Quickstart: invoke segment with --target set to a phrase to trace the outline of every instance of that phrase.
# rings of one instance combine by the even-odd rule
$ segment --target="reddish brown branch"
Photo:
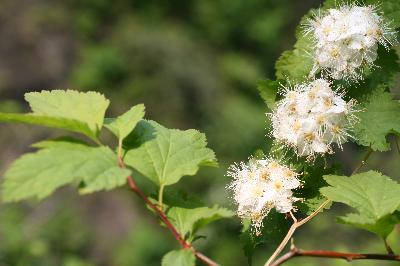
[[[178,232],[176,229],[169,220],[168,218],[163,211],[159,209],[156,205],[152,203],[149,199],[138,187],[136,183],[133,178],[130,175],[128,178],[128,183],[130,188],[144,200],[147,205],[155,211],[166,226],[171,232],[176,239],[181,245],[184,249],[192,249],[196,257],[207,265],[212,266],[218,266],[218,264],[203,254],[195,250],[195,249],[190,243],[186,242]]]
[[[130,188],[144,200],[146,204],[156,212],[167,227],[171,232],[176,239],[182,246],[184,248],[191,248],[191,245],[186,242],[180,235],[175,228],[171,223],[163,211],[160,210],[156,205],[152,203],[146,195],[137,187],[136,183],[131,176],[128,176],[128,181]]]
[[[170,230],[172,234],[179,243],[185,249],[191,249],[196,257],[207,265],[210,266],[218,266],[218,263],[217,263],[202,253],[197,251],[190,243],[186,242],[173,225],[163,211],[150,201],[148,197],[140,190],[132,176],[128,176],[128,184],[131,190],[137,194],[141,198],[142,198],[145,203],[156,212],[165,225]],[[120,152],[118,152],[118,164],[120,168],[125,168],[125,164],[123,160]]]
[[[128,176],[128,184],[132,191],[133,191],[151,208],[155,211],[166,226],[171,232],[175,238],[180,244],[184,249],[191,249],[194,253],[197,258],[209,266],[218,266],[218,264],[203,254],[197,251],[190,243],[186,242],[173,225],[163,211],[150,201],[148,197],[141,191],[132,177],[133,176]],[[125,168],[125,164],[120,156],[118,156],[118,163],[121,168]]]
[[[291,259],[295,257],[318,257],[325,258],[340,259],[344,259],[350,262],[354,260],[359,260],[363,259],[370,260],[381,260],[400,261],[400,256],[392,254],[371,254],[351,253],[337,252],[333,251],[321,250],[305,250],[299,249],[293,246],[290,251],[275,261],[271,266],[278,266]]]
[[[219,264],[218,264],[205,255],[200,252],[197,251],[193,249],[195,253],[195,255],[196,257],[207,265],[212,266],[219,266]]]

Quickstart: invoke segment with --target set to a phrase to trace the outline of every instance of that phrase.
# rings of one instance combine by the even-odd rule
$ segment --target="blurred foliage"
[[[167,127],[196,128],[204,131],[220,163],[220,169],[202,170],[196,178],[184,179],[180,185],[211,205],[217,203],[228,207],[231,203],[224,188],[229,180],[224,176],[227,166],[233,161],[243,160],[261,146],[265,151],[271,146],[266,137],[266,108],[256,88],[257,82],[265,78],[274,79],[274,63],[283,51],[292,47],[295,40],[294,28],[309,8],[319,6],[319,0],[296,1],[292,0],[118,0],[56,1],[2,0],[0,6],[0,111],[15,112],[28,108],[22,104],[22,94],[27,91],[58,88],[102,91],[115,104],[109,109],[110,115],[119,115],[135,104],[144,103],[147,108],[147,118],[154,119]],[[160,265],[160,259],[168,251],[176,249],[177,245],[167,231],[160,228],[133,194],[122,190],[79,199],[69,190],[41,203],[0,206],[0,265],[57,265],[74,266],[109,265]],[[384,251],[383,245],[371,234],[334,224],[329,212],[325,212],[318,221],[314,221],[295,236],[299,247],[371,252]],[[195,245],[212,258],[225,265],[246,265],[246,259],[239,241],[241,226],[238,219],[220,222],[206,229],[210,238],[197,240]],[[51,134],[46,130],[16,125],[0,125],[0,172],[31,143]],[[398,161],[390,159],[395,155],[394,151],[379,159],[371,158],[371,163],[386,168],[388,173],[399,173]],[[349,168],[359,155],[351,152],[353,146],[347,145],[340,158],[334,158]],[[263,265],[271,247],[262,246],[255,249],[254,265]],[[291,261],[288,265],[321,265],[318,259],[301,259]],[[390,242],[395,249],[399,247],[399,230],[395,230],[390,237]],[[353,262],[353,265],[386,265],[381,262]],[[341,261],[324,261],[324,265],[348,265]],[[151,193],[153,188],[149,186],[145,190]],[[111,136],[103,135],[106,140]]]
[[[13,204],[2,208],[0,215],[0,251],[0,265],[16,265],[20,266],[31,265],[45,265],[86,266],[93,265],[84,259],[93,241],[93,232],[90,231],[89,224],[84,223],[75,208],[59,208],[61,207],[51,208],[52,214],[44,213],[37,218],[38,213],[32,213],[26,216],[26,208],[16,208]]]

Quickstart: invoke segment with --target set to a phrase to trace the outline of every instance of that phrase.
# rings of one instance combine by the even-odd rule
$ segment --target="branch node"
[[[294,243],[294,238],[291,238],[291,244],[290,249],[295,251],[297,249]]]

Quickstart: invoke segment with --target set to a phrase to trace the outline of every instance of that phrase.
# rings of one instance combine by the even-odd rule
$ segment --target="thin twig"
[[[315,211],[305,218],[299,221],[296,219],[294,215],[290,211],[290,214],[294,222],[290,228],[287,234],[280,244],[265,264],[264,266],[272,266],[274,261],[279,255],[285,247],[290,239],[291,239],[297,228],[303,225],[308,222],[321,212],[323,208],[331,202],[330,200],[325,200]],[[356,173],[363,167],[373,151],[370,147],[360,163],[356,166],[352,174],[353,175]],[[290,252],[286,254],[283,256],[290,256]]]
[[[158,204],[159,208],[163,211],[163,194],[164,186],[165,185],[161,184],[159,189],[158,200]]]
[[[373,254],[351,253],[337,252],[333,251],[321,250],[305,250],[299,249],[293,246],[289,252],[284,255],[274,262],[271,266],[278,266],[291,259],[295,257],[318,257],[325,258],[340,259],[344,259],[350,262],[354,260],[359,260],[363,259],[368,260],[381,260],[400,261],[400,256],[392,254]]]
[[[307,217],[299,221],[295,218],[293,214],[291,212],[291,216],[294,221],[287,234],[278,247],[265,264],[265,266],[271,266],[276,257],[278,256],[285,247],[293,235],[297,228],[303,225],[315,217],[325,206],[331,202],[330,200],[326,200],[311,214]]]
[[[370,147],[367,152],[363,158],[353,171],[351,174],[352,175],[356,174],[366,163],[366,162],[369,158],[373,151]]]
[[[213,266],[219,266],[219,265],[208,257],[203,254],[202,253],[195,250],[194,249],[195,255],[199,260],[203,261],[206,265]]]
[[[177,230],[169,220],[165,213],[161,209],[151,202],[147,196],[141,191],[132,177],[133,176],[128,176],[128,184],[131,190],[135,192],[149,207],[155,211],[166,226],[170,230],[172,234],[184,249],[191,249],[196,257],[207,265],[210,266],[218,266],[218,264],[211,259],[196,250],[190,243],[186,242],[182,236],[181,236]],[[125,165],[121,157],[119,157],[118,160],[119,165],[121,168],[125,168]]]
[[[393,249],[392,249],[386,239],[384,237],[383,241],[386,249],[388,253],[388,254],[393,255],[394,253]]]
[[[147,196],[139,189],[136,183],[133,178],[130,175],[128,178],[128,183],[130,188],[144,200],[146,204],[156,212],[167,227],[171,232],[176,239],[182,246],[184,248],[189,248],[192,246],[186,242],[180,235],[164,213],[157,206],[151,202]]]

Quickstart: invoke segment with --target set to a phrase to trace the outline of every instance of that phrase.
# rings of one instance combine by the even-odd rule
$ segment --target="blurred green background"
[[[258,80],[265,78],[274,78],[274,64],[279,55],[293,46],[295,28],[303,15],[312,7],[318,7],[321,1],[315,0],[98,0],[0,0],[0,111],[13,112],[28,111],[28,106],[24,103],[23,94],[28,91],[57,88],[101,91],[113,102],[107,114],[114,117],[138,102],[146,104],[146,117],[171,128],[196,128],[206,133],[210,147],[214,149],[220,162],[220,169],[204,169],[195,177],[187,177],[177,186],[211,204],[216,203],[234,208],[225,187],[229,180],[224,174],[228,165],[235,161],[244,160],[258,148],[268,149],[270,143],[266,137],[266,108],[255,87]],[[169,232],[159,226],[157,221],[135,195],[124,189],[80,197],[73,189],[63,188],[50,198],[40,202],[0,205],[0,265],[52,265],[75,266],[104,265],[159,265],[163,254],[178,247]],[[337,206],[325,213],[294,235],[298,247],[313,249],[334,249],[340,251],[385,252],[382,241],[372,234],[335,223],[334,216],[347,211],[341,206]],[[239,241],[240,221],[235,219],[220,221],[207,227],[203,234],[209,236],[196,242],[200,250],[223,265],[246,265],[246,260]],[[23,125],[1,124],[0,129],[0,174],[4,171],[17,156],[30,150],[29,144],[47,137],[58,136],[64,132]],[[400,169],[399,158],[396,150],[379,155],[373,154],[368,168],[376,168],[396,179]],[[286,265],[395,265],[395,263],[357,261],[353,262],[299,258]],[[352,144],[346,144],[344,152],[339,152],[331,161],[343,163],[347,174],[361,157],[362,152]],[[254,265],[263,265],[273,246],[261,246],[256,251]],[[395,251],[400,252],[400,230],[398,227],[389,238]],[[149,194],[153,187],[142,181]],[[111,137],[104,135],[106,141]]]

